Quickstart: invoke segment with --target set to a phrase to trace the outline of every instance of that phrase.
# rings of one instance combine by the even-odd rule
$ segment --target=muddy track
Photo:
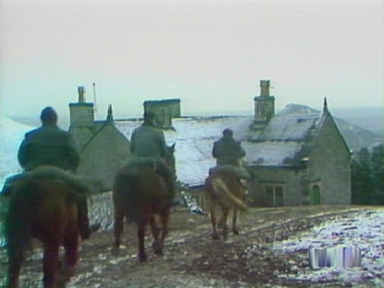
[[[273,287],[277,285],[281,287],[316,287],[316,284],[300,283],[279,276],[282,274],[294,276],[298,268],[308,266],[307,256],[305,251],[294,253],[277,253],[272,246],[280,241],[332,218],[351,216],[363,208],[345,207],[307,207],[268,209],[253,208],[240,216],[239,225],[241,234],[236,236],[231,235],[225,240],[211,240],[211,228],[209,218],[191,213],[181,208],[172,213],[170,226],[171,230],[165,245],[165,254],[162,258],[154,256],[150,247],[151,242],[150,235],[146,242],[149,256],[148,263],[141,264],[136,260],[137,246],[136,233],[134,225],[125,226],[123,245],[119,255],[114,255],[110,252],[113,241],[113,232],[109,230],[102,231],[92,235],[91,239],[82,243],[81,250],[81,258],[76,275],[66,287],[253,287]],[[30,256],[22,272],[23,287],[39,287],[41,276],[41,252],[37,246]],[[340,287],[335,284],[329,283],[330,287]]]

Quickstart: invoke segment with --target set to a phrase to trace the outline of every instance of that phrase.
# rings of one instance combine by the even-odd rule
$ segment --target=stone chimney
[[[85,100],[85,87],[83,86],[78,86],[78,103],[83,103],[87,102]]]
[[[77,126],[77,127],[81,126],[90,127],[94,125],[94,107],[93,103],[86,103],[85,94],[85,87],[83,86],[79,86],[77,90],[78,92],[78,103],[71,103],[69,104],[70,114],[70,126]]]
[[[261,89],[260,96],[254,98],[254,125],[253,125],[255,129],[260,129],[264,128],[275,114],[275,97],[270,95],[270,80],[260,80],[260,87]]]
[[[144,112],[152,111],[155,115],[155,122],[157,126],[163,129],[173,129],[172,122],[173,117],[180,117],[180,99],[166,99],[164,100],[155,100],[145,101],[143,104],[144,108]]]

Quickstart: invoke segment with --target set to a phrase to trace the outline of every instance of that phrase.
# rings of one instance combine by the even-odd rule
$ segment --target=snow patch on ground
[[[318,226],[312,228],[311,230],[300,233],[284,241],[274,244],[274,250],[289,253],[307,251],[311,248],[338,247],[357,247],[361,249],[362,253],[362,258],[361,267],[346,268],[334,267],[330,267],[313,270],[309,268],[299,269],[297,275],[280,275],[280,277],[297,281],[308,281],[314,283],[348,283],[352,285],[368,281],[372,284],[378,287],[384,287],[384,281],[383,277],[384,273],[384,210],[372,211],[362,211],[356,214],[355,217],[347,216],[338,216],[331,220],[325,222]]]

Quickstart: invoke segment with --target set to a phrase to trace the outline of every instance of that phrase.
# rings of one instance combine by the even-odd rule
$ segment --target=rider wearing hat
[[[133,156],[138,157],[153,158],[156,162],[158,173],[164,177],[167,185],[168,194],[168,201],[171,205],[175,194],[175,173],[172,168],[167,165],[165,159],[167,148],[163,131],[155,126],[155,114],[149,111],[144,113],[142,125],[134,130],[131,137],[131,145],[130,149]]]

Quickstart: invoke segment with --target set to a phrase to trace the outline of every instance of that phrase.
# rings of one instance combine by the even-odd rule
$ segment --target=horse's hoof
[[[19,286],[19,285],[18,281],[13,281],[9,280],[6,285],[5,287],[14,288],[18,288]]]
[[[162,249],[155,249],[154,253],[155,251],[155,255],[159,256],[163,256],[163,252]]]
[[[148,258],[147,260],[147,255],[143,254],[144,255],[139,255],[139,261],[142,263],[147,262]]]
[[[239,235],[240,234],[239,230],[233,230],[233,235]]]
[[[115,247],[114,246],[111,250],[111,254],[114,255],[119,255],[120,253],[120,252],[119,248]]]
[[[220,238],[218,234],[212,234],[212,239],[215,240],[219,240],[219,238]]]
[[[162,243],[159,241],[157,242],[153,242],[152,246],[154,250],[154,253],[159,256],[162,256],[163,254],[163,250],[162,252],[163,247]]]

